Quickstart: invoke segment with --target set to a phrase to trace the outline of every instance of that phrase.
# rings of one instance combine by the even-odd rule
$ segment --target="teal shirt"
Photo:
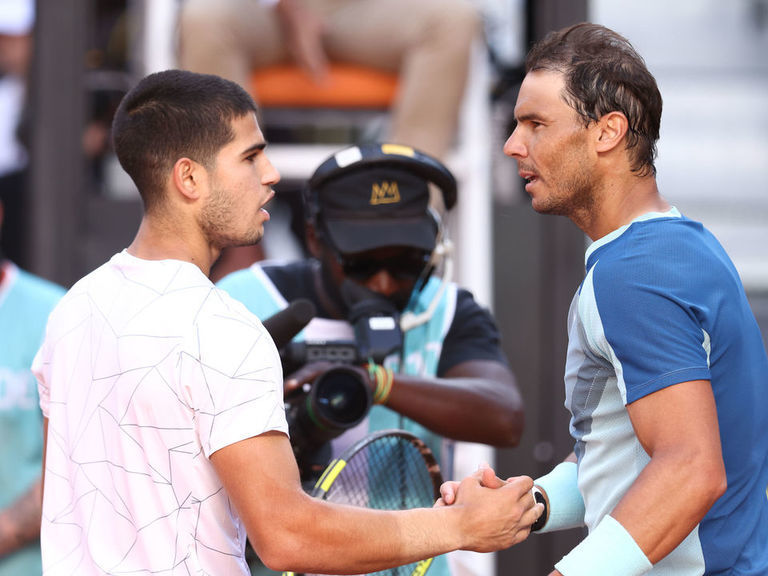
[[[42,415],[39,405],[36,381],[29,367],[43,339],[49,313],[64,293],[64,289],[6,263],[4,280],[0,286],[0,509],[5,509],[26,492],[40,476],[43,444],[42,427]],[[0,560],[0,576],[32,576],[42,574],[39,541]]]
[[[404,313],[419,314],[426,311],[435,296],[440,299],[430,319],[404,333],[402,367],[398,355],[393,355],[385,359],[384,364],[397,373],[419,376],[432,376],[436,375],[442,349],[442,344],[454,317],[458,286],[449,282],[438,296],[443,281],[433,276],[421,291],[413,296]],[[246,269],[237,271],[220,280],[217,285],[243,304],[261,320],[268,318],[289,304],[258,264]],[[368,421],[370,431],[394,428],[406,429],[427,443],[440,462],[444,476],[450,477],[452,466],[452,445],[442,437],[413,421],[400,415],[384,406],[374,406],[370,411]],[[303,340],[303,331],[297,335],[296,340]]]
[[[405,312],[417,314],[426,311],[436,294],[439,299],[433,314],[428,321],[407,331],[404,335],[402,367],[398,355],[392,355],[385,360],[384,365],[396,372],[412,375],[432,376],[436,375],[442,348],[442,343],[453,321],[457,296],[457,286],[453,283],[446,284],[441,294],[438,294],[442,281],[434,276],[421,291],[413,296]],[[243,303],[250,311],[263,321],[289,304],[258,264],[229,275],[218,282],[218,286]],[[367,419],[369,432],[385,429],[396,428],[408,430],[426,443],[437,457],[445,478],[452,478],[452,443],[417,423],[383,406],[373,406]],[[446,557],[438,556],[429,569],[429,576],[448,576],[450,573]],[[275,573],[259,567],[251,571],[259,576]],[[295,339],[303,339],[302,332]]]

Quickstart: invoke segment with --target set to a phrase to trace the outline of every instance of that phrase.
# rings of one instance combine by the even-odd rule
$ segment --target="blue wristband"
[[[583,498],[578,488],[577,479],[577,465],[573,462],[567,461],[559,464],[548,474],[534,481],[534,484],[544,491],[548,502],[547,510],[548,514],[547,520],[537,533],[543,533],[583,526],[584,522],[585,508]]]
[[[652,570],[652,565],[641,549],[622,525],[609,515],[606,515],[589,535],[554,567],[565,576],[640,576]]]

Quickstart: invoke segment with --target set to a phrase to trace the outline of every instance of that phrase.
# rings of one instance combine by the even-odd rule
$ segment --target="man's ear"
[[[597,121],[597,126],[596,148],[597,152],[608,152],[615,148],[623,141],[628,129],[628,121],[626,117],[622,112],[614,111],[604,115]]]
[[[188,158],[184,157],[177,160],[174,165],[172,177],[174,186],[183,196],[189,200],[194,200],[198,199],[202,191],[202,186],[205,180],[206,172],[204,167],[198,163]]]

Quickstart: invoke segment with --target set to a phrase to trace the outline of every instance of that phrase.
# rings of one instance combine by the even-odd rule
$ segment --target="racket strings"
[[[387,432],[382,431],[361,445],[357,445],[347,454],[341,458],[345,464],[328,486],[315,491],[314,495],[329,501],[374,509],[408,509],[420,507],[431,507],[438,495],[442,478],[438,464],[428,447],[409,433]],[[429,566],[429,561],[395,567],[370,574],[366,576],[408,576],[425,575]],[[306,576],[322,576],[317,573]]]
[[[378,509],[403,509],[430,506],[434,503],[434,485],[429,471],[418,447],[406,439],[398,437],[386,437],[367,446],[348,461],[343,471],[331,486],[325,499]]]

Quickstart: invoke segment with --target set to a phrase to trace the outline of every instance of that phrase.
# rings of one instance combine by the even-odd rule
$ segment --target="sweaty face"
[[[270,217],[264,206],[275,194],[271,187],[279,181],[279,175],[265,154],[265,141],[254,114],[248,114],[231,122],[235,138],[221,149],[210,172],[209,193],[200,215],[200,225],[212,245],[218,248],[255,244],[263,237],[265,223]]]
[[[505,154],[517,159],[519,175],[526,180],[525,190],[532,197],[532,207],[539,213],[563,215],[571,217],[590,210],[594,202],[593,193],[597,181],[593,169],[596,155],[590,144],[590,126],[585,127],[581,118],[562,98],[564,83],[562,74],[548,71],[536,71],[527,74],[520,89],[515,110],[516,128],[505,144],[504,149]]]

